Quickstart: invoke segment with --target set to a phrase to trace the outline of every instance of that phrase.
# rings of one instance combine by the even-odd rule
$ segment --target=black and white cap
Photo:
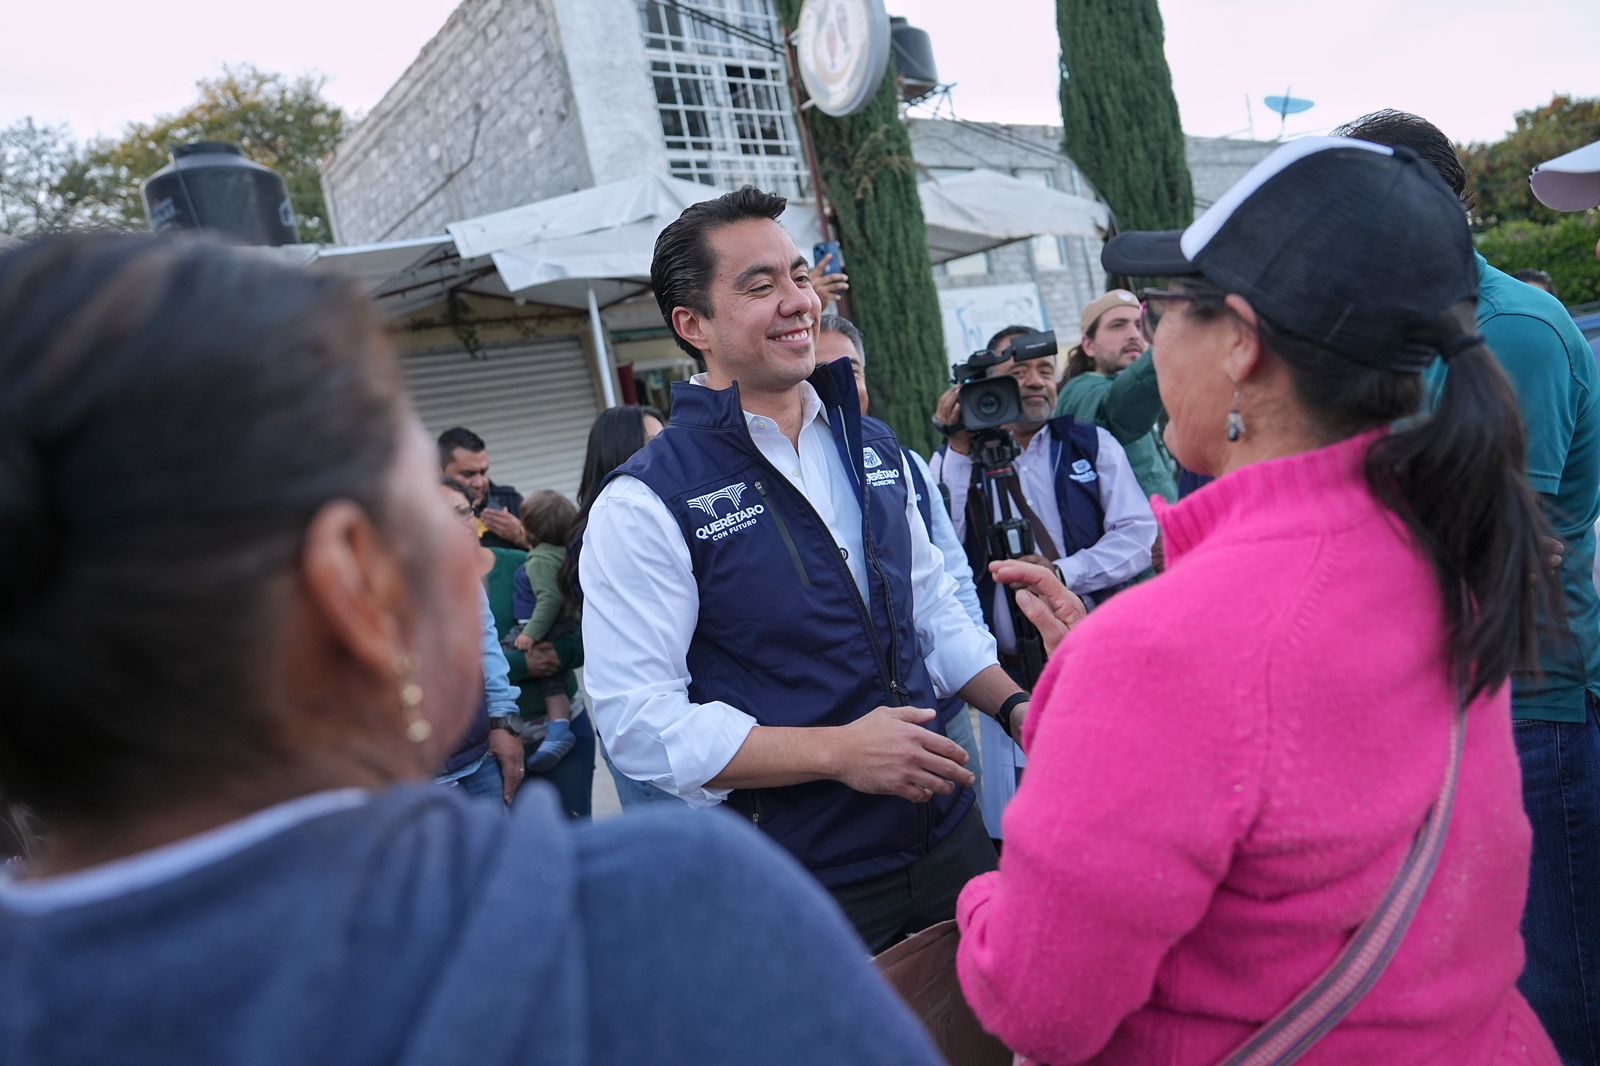
[[[1399,370],[1424,370],[1437,355],[1431,346],[1415,342],[1414,332],[1449,307],[1478,293],[1478,272],[1466,218],[1458,201],[1434,170],[1410,151],[1344,138],[1302,138],[1285,144],[1255,166],[1184,231],[1121,233],[1106,244],[1101,259],[1109,273],[1133,276],[1200,276],[1226,291],[1244,296],[1256,311],[1280,329],[1363,365]]]

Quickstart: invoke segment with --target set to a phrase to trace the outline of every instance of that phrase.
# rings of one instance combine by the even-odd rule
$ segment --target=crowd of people
[[[1026,1062],[1600,1062],[1600,911],[1586,849],[1600,817],[1600,599],[1593,579],[1600,468],[1594,357],[1556,298],[1485,263],[1466,227],[1467,182],[1448,138],[1417,116],[1385,111],[1277,149],[1183,232],[1117,234],[1104,248],[1107,273],[1157,286],[1113,289],[1087,306],[1060,368],[1022,325],[998,330],[981,362],[1016,388],[1013,420],[984,425],[969,386],[950,388],[930,413],[945,442],[923,457],[870,414],[872,338],[829,307],[848,280],[801,255],[781,223],[785,199],[750,187],[691,206],[658,236],[650,279],[666,326],[703,372],[673,387],[671,409],[617,406],[593,422],[577,498],[491,481],[489,443],[465,426],[425,438],[377,313],[351,285],[198,240],[99,235],[46,237],[0,255],[0,524],[9,550],[0,595],[0,793],[16,858],[0,878],[1,1044],[16,1061],[938,1063],[941,1051],[868,958],[944,922],[961,935],[953,980],[984,1027]],[[605,764],[625,816],[591,823],[593,774]]]

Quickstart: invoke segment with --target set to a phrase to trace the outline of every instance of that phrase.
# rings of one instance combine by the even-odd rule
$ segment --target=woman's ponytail
[[[1533,663],[1537,620],[1541,610],[1558,604],[1555,579],[1544,564],[1540,538],[1549,531],[1526,479],[1524,425],[1513,386],[1474,327],[1470,301],[1446,312],[1414,338],[1447,356],[1448,379],[1433,415],[1416,419],[1380,440],[1367,456],[1366,475],[1374,494],[1403,521],[1432,563],[1441,586],[1458,678],[1469,700],[1504,683],[1515,668]]]

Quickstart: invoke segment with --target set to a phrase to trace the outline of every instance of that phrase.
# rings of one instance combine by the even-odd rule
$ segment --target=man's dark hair
[[[832,332],[845,336],[850,342],[861,361],[865,363],[864,338],[859,328],[852,322],[844,317],[832,314],[824,314],[818,319],[818,332]]]
[[[458,449],[476,454],[486,451],[486,444],[482,438],[467,428],[458,426],[447,429],[440,434],[437,440],[439,463],[441,470],[448,466],[454,459],[454,452]]]
[[[747,185],[736,191],[691,206],[663,230],[656,240],[651,267],[651,285],[664,319],[680,348],[697,360],[703,361],[703,354],[679,335],[672,323],[672,310],[682,305],[707,318],[713,314],[708,289],[716,267],[715,257],[707,237],[712,230],[743,221],[761,219],[776,220],[787,207],[787,198]]]
[[[1031,327],[1013,324],[1005,327],[995,333],[989,340],[986,346],[987,350],[992,353],[997,352],[999,344],[1008,338],[1023,335],[1031,334],[1037,331]]]
[[[1515,272],[1510,276],[1522,282],[1538,285],[1555,296],[1555,291],[1552,277],[1547,271],[1536,269],[1526,269]]]
[[[1349,138],[1396,148],[1407,148],[1435,170],[1468,211],[1474,206],[1465,169],[1454,145],[1444,133],[1428,121],[1410,113],[1392,109],[1384,109],[1361,117],[1334,130],[1332,136]]]

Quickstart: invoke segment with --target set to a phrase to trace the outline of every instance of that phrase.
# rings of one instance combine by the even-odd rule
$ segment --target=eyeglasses
[[[1196,294],[1172,290],[1156,289],[1145,289],[1140,292],[1141,304],[1141,324],[1147,338],[1153,339],[1156,328],[1168,309],[1168,305],[1175,301],[1193,301],[1199,298]]]

